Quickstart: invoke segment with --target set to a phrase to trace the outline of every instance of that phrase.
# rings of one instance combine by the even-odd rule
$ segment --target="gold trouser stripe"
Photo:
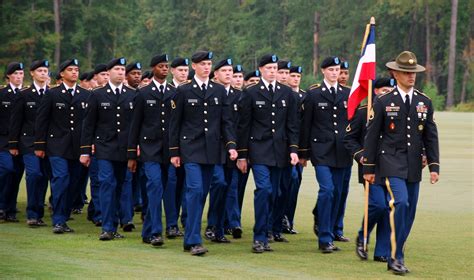
[[[391,199],[389,202],[390,212],[389,216],[391,231],[390,239],[391,241],[391,255],[392,259],[396,259],[396,242],[395,225],[395,221],[394,217],[395,213],[395,204],[394,206],[395,199],[388,178],[385,178],[385,183]]]

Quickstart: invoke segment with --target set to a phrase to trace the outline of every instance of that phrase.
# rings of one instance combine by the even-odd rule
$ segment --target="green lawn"
[[[126,234],[126,239],[100,243],[98,236],[100,229],[87,222],[84,214],[75,216],[75,220],[68,224],[77,231],[73,234],[53,235],[50,227],[34,229],[28,228],[25,223],[25,188],[22,187],[19,200],[21,224],[0,224],[0,278],[8,279],[15,278],[196,278],[355,278],[362,279],[395,277],[386,271],[386,265],[372,261],[362,262],[355,256],[353,239],[360,225],[363,211],[363,189],[356,181],[356,175],[352,179],[345,220],[345,234],[352,239],[350,243],[338,243],[343,251],[332,254],[324,255],[318,252],[316,239],[312,232],[312,217],[311,210],[315,202],[317,190],[313,168],[307,168],[304,172],[304,177],[299,199],[296,228],[301,232],[297,235],[287,235],[291,243],[285,244],[272,244],[275,252],[258,255],[250,253],[253,219],[253,179],[249,180],[243,214],[244,237],[229,244],[218,245],[213,243],[205,242],[210,252],[204,257],[193,257],[182,251],[182,239],[166,241],[164,248],[155,248],[142,244],[139,231]],[[425,170],[415,224],[406,246],[406,263],[412,272],[405,277],[411,278],[448,278],[465,279],[474,277],[473,262],[474,253],[473,234],[473,141],[473,113],[442,113],[436,115],[441,137],[441,180],[436,186],[429,184]],[[373,242],[370,247],[372,258]],[[139,230],[141,226],[136,215]],[[51,223],[48,216],[46,222]]]

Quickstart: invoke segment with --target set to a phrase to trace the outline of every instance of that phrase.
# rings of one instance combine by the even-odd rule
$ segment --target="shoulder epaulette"
[[[390,94],[394,92],[395,90],[395,88],[390,91],[389,92],[376,95],[376,98],[381,98]]]
[[[350,86],[340,85],[343,87],[348,89],[352,89],[351,88]]]
[[[361,105],[363,106],[359,106],[358,109],[359,110],[364,109],[368,107],[367,105]]]
[[[131,90],[136,90],[136,89],[128,85],[126,85],[124,84],[125,87]]]
[[[0,89],[2,89],[6,87],[5,85],[0,85]]]
[[[92,90],[96,90],[102,88],[103,88],[107,85],[102,85],[104,86],[98,86],[92,89]]]
[[[51,89],[56,88],[60,86],[60,84],[56,84],[49,87],[49,89]]]
[[[430,100],[432,99],[424,93],[416,89],[414,89],[415,92],[425,97]]]
[[[90,90],[88,89],[87,89],[79,85],[76,86],[79,88],[85,90]]]
[[[192,80],[188,80],[180,84],[180,86],[183,85],[188,84],[192,82]]]
[[[256,83],[249,84],[245,86],[245,90],[246,89],[250,88],[258,84],[258,82],[254,82]]]
[[[309,87],[309,91],[310,90],[317,88],[321,86],[321,84],[317,83],[313,84]]]
[[[301,89],[299,91],[303,93],[306,93],[306,91]]]
[[[167,85],[173,88],[175,88],[174,84],[173,83],[169,83],[168,81]]]
[[[31,88],[31,86],[26,86],[28,87],[24,87],[20,90],[21,92]]]
[[[141,89],[149,85],[140,85],[139,84],[138,89]]]

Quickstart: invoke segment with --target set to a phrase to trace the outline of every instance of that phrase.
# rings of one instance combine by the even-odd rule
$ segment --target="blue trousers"
[[[368,239],[374,227],[377,225],[376,234],[376,241],[374,253],[374,256],[381,257],[390,257],[390,229],[389,218],[388,195],[386,187],[382,185],[374,184],[375,185],[370,185],[369,192],[368,226]],[[359,241],[363,241],[363,219],[362,222],[362,226],[358,234]]]
[[[292,168],[290,190],[288,202],[286,209],[285,214],[287,217],[291,227],[293,227],[294,223],[294,218],[296,210],[299,191],[301,185],[303,169],[303,165],[298,164]]]
[[[89,179],[89,168],[82,165],[81,165],[79,178],[78,187],[78,192],[75,196],[72,206],[72,209],[81,209],[83,208],[85,204],[84,203],[87,198],[86,192]]]
[[[49,163],[47,159],[42,159],[38,157],[33,153],[29,153],[22,156],[25,166],[26,179],[27,201],[27,219],[34,219],[36,220],[44,218],[44,205],[45,193],[48,186],[48,173],[47,166]]]
[[[319,231],[319,244],[325,244],[332,243],[334,239],[333,229],[335,225],[342,192],[345,168],[337,168],[321,165],[315,166],[316,176],[319,185],[319,189],[317,201],[317,211]]]
[[[184,245],[185,247],[202,244],[201,231],[201,222],[205,198],[206,198],[209,191],[211,181],[214,170],[214,165],[210,165],[193,163],[185,163],[184,165],[186,177],[186,204],[187,210],[186,227],[184,239]]]
[[[143,162],[138,161],[137,164],[137,170],[136,172],[132,174],[132,194],[133,206],[143,206],[143,203],[141,191],[142,189],[140,183],[140,176],[142,175],[140,171],[142,167]],[[143,209],[144,212],[147,209]]]
[[[163,195],[163,201],[166,219],[166,228],[168,229],[171,227],[178,227],[178,222],[179,210],[181,206],[182,194],[183,187],[184,181],[184,170],[182,167],[176,168],[171,164],[162,165],[163,183],[164,192]]]
[[[224,225],[225,229],[230,229],[238,227],[241,227],[241,214],[239,205],[238,188],[239,178],[242,173],[236,168],[232,168],[229,176],[227,177],[228,187],[225,206]]]
[[[293,166],[289,166],[282,169],[281,180],[278,188],[272,194],[272,198],[270,202],[271,219],[271,223],[269,225],[269,229],[271,229],[274,235],[282,233],[283,228],[282,223],[285,212],[287,206],[289,201],[291,184],[292,176],[291,178]]]
[[[407,182],[407,180],[397,177],[387,177],[388,181],[387,188],[390,198],[389,202],[390,210],[391,238],[391,259],[404,260],[404,255],[403,248],[411,230],[415,217],[419,193],[419,182]]]
[[[133,174],[127,169],[126,171],[126,175],[129,179],[128,183],[124,184],[123,184],[120,196],[119,211],[118,213],[121,226],[132,222],[134,214],[133,204],[132,183],[132,178]]]
[[[147,189],[148,205],[147,210],[143,209],[146,213],[142,231],[142,237],[146,238],[163,234],[162,233],[162,203],[161,203],[163,195],[162,169],[160,164],[156,162],[145,162],[143,166],[145,171],[145,175],[147,179],[146,187]]]
[[[0,211],[6,212],[7,209],[6,194],[9,191],[11,183],[11,173],[15,172],[14,171],[14,169],[13,160],[11,154],[7,151],[0,151]]]
[[[91,199],[88,206],[88,215],[93,222],[97,222],[102,221],[101,209],[100,198],[100,186],[98,176],[98,162],[95,156],[91,156],[91,162],[89,166],[90,189],[91,191]]]
[[[80,168],[80,162],[77,160],[70,160],[59,157],[49,157],[52,173],[51,185],[53,214],[52,215],[52,223],[53,225],[66,223],[70,216],[71,212],[72,199],[71,198],[78,190],[78,184]]]
[[[127,162],[123,162],[104,160],[98,159],[98,178],[100,186],[100,201],[102,217],[102,230],[106,232],[116,232],[119,220],[118,214],[121,195],[123,187],[131,189],[131,174],[127,169]]]
[[[348,197],[350,181],[352,169],[352,166],[350,166],[346,168],[344,175],[343,185],[341,195],[340,203],[337,212],[336,222],[333,233],[339,235],[343,236],[343,222],[345,214],[346,204],[347,197]]]
[[[260,241],[266,243],[268,242],[267,233],[272,229],[268,227],[271,219],[270,215],[272,202],[272,194],[278,190],[280,183],[283,168],[254,164],[252,167],[256,188],[254,192],[255,225],[254,226],[254,241]]]
[[[7,173],[7,183],[4,188],[5,206],[5,212],[7,216],[16,216],[17,206],[17,200],[19,189],[20,183],[23,175],[24,169],[24,165],[22,156],[12,156],[11,159],[13,163],[13,172]]]

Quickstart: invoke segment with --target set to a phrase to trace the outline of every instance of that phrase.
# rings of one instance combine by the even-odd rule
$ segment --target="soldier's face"
[[[161,62],[154,66],[153,70],[154,76],[158,79],[163,80],[167,78],[169,68],[168,63],[169,62]]]
[[[141,70],[135,69],[131,71],[127,74],[127,80],[129,85],[135,88],[140,84],[140,81],[142,73]]]
[[[98,86],[102,86],[106,84],[109,80],[109,73],[105,71],[104,71],[95,75],[94,77],[98,85]]]
[[[147,78],[145,78],[141,80],[140,85],[141,86],[145,86],[151,83],[151,79]]]
[[[241,89],[243,86],[243,78],[244,78],[242,73],[234,73],[232,79],[231,84],[234,88]]]
[[[65,70],[60,73],[63,81],[70,82],[68,83],[73,83],[77,82],[79,74],[79,67],[77,66],[69,66],[65,68]]]
[[[277,69],[278,67],[277,63],[270,63],[258,68],[261,74],[261,78],[262,76],[266,81],[271,82],[275,81],[276,77]]]
[[[332,66],[322,69],[321,70],[322,73],[324,77],[328,82],[332,83],[336,83],[338,80],[338,79],[340,72],[340,67],[339,65],[337,66]]]
[[[232,81],[233,71],[233,70],[232,66],[226,66],[222,67],[214,72],[216,80],[218,82],[226,86],[230,85]]]
[[[177,82],[181,83],[186,81],[189,71],[189,67],[187,66],[177,66],[179,67],[171,68],[171,72],[173,76],[173,77]]]
[[[198,78],[202,79],[206,79],[209,77],[212,66],[212,61],[210,60],[205,60],[198,63],[192,63],[192,67],[195,71],[195,75],[199,77]]]
[[[22,70],[16,70],[15,72],[9,75],[7,75],[11,84],[15,85],[13,86],[18,86],[22,85],[24,77],[24,71]]]
[[[246,85],[257,83],[261,80],[260,79],[259,77],[254,77],[250,78],[247,82]]]
[[[295,87],[295,88],[300,86],[301,78],[301,74],[297,73],[291,73],[290,75],[289,73],[288,85],[291,87]]]
[[[48,77],[49,69],[46,67],[39,67],[33,71],[30,71],[30,73],[34,81],[41,83],[45,83],[48,80],[49,76]]]
[[[89,81],[90,87],[93,88],[97,87],[98,85],[95,79],[93,79]]]
[[[109,74],[109,78],[112,83],[115,84],[122,84],[125,78],[125,70],[126,72],[125,66],[117,65],[114,66],[114,67],[109,70],[108,69]]]
[[[346,86],[349,78],[349,70],[345,69],[341,69],[340,72],[338,79],[338,83],[344,86]]]
[[[288,83],[289,71],[290,70],[285,69],[282,69],[278,70],[276,75],[276,79],[279,83],[286,84]]]
[[[401,86],[403,88],[408,89],[414,87],[416,80],[416,73],[412,72],[393,71],[394,78],[396,79],[397,83],[397,85]]]

